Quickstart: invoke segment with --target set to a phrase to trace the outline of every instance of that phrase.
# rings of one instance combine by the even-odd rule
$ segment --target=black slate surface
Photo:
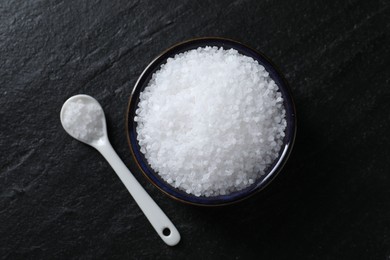
[[[221,1],[6,1],[0,3],[0,258],[7,259],[390,259],[390,169],[389,165],[390,95],[390,1],[348,1],[257,1],[253,0]],[[125,133],[125,112],[132,87],[145,66],[164,49],[180,41],[199,36],[221,36],[241,41],[268,55],[280,68],[291,85],[298,112],[298,136],[292,155],[284,170],[265,191],[240,204],[221,208],[201,208],[182,204],[167,198],[141,176],[130,156]],[[173,248],[166,246],[155,233],[110,167],[95,150],[69,137],[60,126],[59,114],[62,104],[69,96],[83,92],[96,97],[105,109],[112,145],[140,182],[177,226],[182,236],[181,244]]]

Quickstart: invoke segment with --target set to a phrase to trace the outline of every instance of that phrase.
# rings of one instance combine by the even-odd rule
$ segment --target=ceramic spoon
[[[176,245],[180,240],[180,234],[176,228],[170,220],[143,188],[131,173],[125,165],[112,147],[108,139],[105,116],[103,110],[97,100],[90,96],[86,95],[77,95],[68,99],[63,105],[60,115],[62,124],[66,132],[76,139],[93,147],[100,152],[109,163],[125,186],[138,205],[160,237],[167,245],[172,246]],[[100,132],[104,135],[96,136],[87,136],[87,138],[81,138],[76,134],[74,134],[75,129],[71,129],[64,124],[64,112],[72,102],[76,102],[80,100],[85,103],[96,104],[101,110],[101,118],[97,119],[103,122],[99,125],[103,128]]]

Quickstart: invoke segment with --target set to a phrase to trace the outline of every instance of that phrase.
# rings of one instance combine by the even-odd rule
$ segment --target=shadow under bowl
[[[145,69],[137,81],[131,93],[126,116],[126,132],[131,154],[141,171],[147,179],[161,191],[172,198],[185,203],[202,206],[217,206],[231,204],[247,198],[264,189],[275,177],[283,167],[291,152],[294,143],[296,132],[296,115],[295,108],[292,96],[286,80],[273,63],[263,54],[241,43],[229,39],[221,38],[197,38],[177,44],[168,49],[155,58]],[[160,69],[161,65],[165,64],[168,58],[172,58],[177,54],[200,47],[205,47],[212,46],[222,47],[225,49],[235,49],[241,54],[251,57],[265,67],[271,77],[278,86],[283,98],[287,124],[284,140],[278,158],[271,164],[263,175],[247,188],[225,195],[209,197],[202,196],[198,197],[176,188],[170,185],[155,172],[148,163],[138,144],[136,128],[137,124],[134,120],[135,112],[138,107],[140,93],[145,89],[151,79],[153,74]]]

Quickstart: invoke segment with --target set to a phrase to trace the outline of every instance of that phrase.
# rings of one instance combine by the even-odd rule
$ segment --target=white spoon
[[[112,147],[108,139],[105,116],[102,108],[96,99],[87,95],[75,95],[67,100],[63,105],[60,115],[62,125],[67,133],[78,140],[92,146],[100,152],[113,168],[123,183],[163,241],[170,246],[176,245],[180,240],[180,235],[177,229],[165,214],[142,187],[128,169]]]

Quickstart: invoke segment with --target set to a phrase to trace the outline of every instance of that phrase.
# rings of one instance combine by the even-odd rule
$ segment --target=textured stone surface
[[[186,259],[388,259],[390,255],[390,169],[389,165],[390,95],[390,5],[389,1],[283,1],[116,1],[5,1],[0,4],[0,259],[107,259]],[[295,97],[299,120],[297,142],[291,158],[281,175],[262,193],[237,205],[220,208],[201,208],[180,204],[161,194],[138,173],[130,157],[126,141],[124,116],[130,91],[143,69],[159,52],[180,41],[198,36],[223,36],[241,41],[267,54],[279,67],[289,81]],[[112,144],[142,184],[178,227],[183,241],[175,248],[167,247],[158,237],[109,166],[97,152],[69,137],[60,127],[59,112],[62,104],[70,95],[85,93],[96,97],[105,109]]]

